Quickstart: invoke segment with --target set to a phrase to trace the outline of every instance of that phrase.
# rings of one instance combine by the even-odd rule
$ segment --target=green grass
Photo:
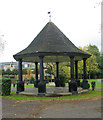
[[[46,84],[46,87],[55,87],[55,85],[50,85]]]
[[[95,79],[96,85],[96,87],[103,87],[103,83],[97,83]],[[30,87],[34,87],[34,84],[32,84],[26,85],[25,83],[25,88]],[[46,87],[55,87],[55,85],[50,85],[46,84]],[[65,86],[68,87],[68,83],[66,83]],[[90,88],[91,86],[91,81],[87,81],[90,82],[89,85],[90,83]],[[13,88],[13,85],[11,85],[11,88]],[[18,85],[15,85],[15,89],[17,86]],[[93,79],[92,81],[94,81]]]
[[[88,79],[87,78],[88,82],[92,82],[93,81],[97,82],[97,80],[102,80],[100,79]],[[81,83],[83,79],[80,79]]]
[[[34,87],[34,84],[30,84],[26,85],[25,83],[25,88],[30,87]],[[55,85],[50,85],[46,84],[46,87],[55,87]],[[12,83],[11,88],[14,88]],[[15,85],[15,89],[17,86],[18,85]]]
[[[29,87],[34,87],[34,84],[27,84],[29,85],[25,84],[24,84],[26,88]],[[13,85],[14,84],[11,84],[11,88],[14,88]],[[18,85],[15,85],[15,89],[17,86]]]
[[[32,84],[26,85],[25,83],[25,87],[34,87],[34,84]]]
[[[41,97],[29,96],[23,95],[15,94],[16,91],[12,91],[10,96],[2,96],[5,98],[15,99],[22,100],[58,100],[62,99],[60,100],[65,99],[78,99],[89,98],[99,96],[101,95],[101,92],[103,96],[103,91],[97,90],[94,91],[90,90],[86,93],[75,95],[68,96],[54,97]]]
[[[102,80],[100,79],[87,79],[89,84],[90,84],[90,88],[91,86],[91,82],[95,81],[96,83],[96,87],[103,87],[103,83],[98,83],[97,80]],[[81,82],[83,81],[81,80],[80,80]]]
[[[103,83],[96,83],[96,87],[103,87]],[[91,84],[90,85],[91,87]]]
[[[100,79],[88,79],[88,82],[92,82],[93,81],[98,82],[96,81]]]

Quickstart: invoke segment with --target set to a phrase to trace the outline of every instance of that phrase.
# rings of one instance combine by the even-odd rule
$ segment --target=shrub
[[[19,80],[11,80],[12,85],[13,84],[17,84],[17,81]]]
[[[45,82],[48,83],[50,82],[48,81],[51,81],[49,77],[48,76],[46,80],[45,78]]]
[[[83,87],[83,83],[81,81],[80,83],[80,87]]]
[[[0,78],[0,89],[1,87],[0,94],[3,95],[1,96],[10,95],[11,89],[11,79],[9,78]]]
[[[80,87],[84,88],[83,87],[83,82],[80,82]],[[90,88],[90,84],[88,82],[88,90]]]
[[[90,88],[90,84],[88,82],[88,90]]]
[[[92,88],[93,92],[95,88],[95,81],[93,81],[91,82]]]
[[[32,85],[34,82],[34,77],[31,77],[30,82]]]
[[[60,81],[60,85],[61,87],[65,87],[65,85],[66,81],[67,81],[65,76],[61,74],[59,76]]]
[[[24,81],[28,81],[27,76],[26,78],[25,76]]]

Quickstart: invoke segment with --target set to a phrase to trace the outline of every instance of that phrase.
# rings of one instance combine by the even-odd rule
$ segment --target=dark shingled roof
[[[58,62],[56,61],[60,62],[69,61],[69,56],[75,56],[75,60],[81,60],[81,59],[90,57],[90,55],[83,51],[79,49],[64,35],[57,27],[54,23],[50,22],[46,24],[46,25],[41,31],[35,38],[28,47],[13,56],[16,60],[21,59],[23,60],[21,61],[28,62],[39,62],[39,56],[45,56],[44,58],[44,62]]]

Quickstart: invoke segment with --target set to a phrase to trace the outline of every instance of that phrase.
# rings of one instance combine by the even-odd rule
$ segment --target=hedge
[[[34,82],[34,77],[31,77],[30,82],[32,85]]]
[[[9,95],[10,95],[11,89],[11,79],[9,78],[0,78],[0,95],[4,96]]]

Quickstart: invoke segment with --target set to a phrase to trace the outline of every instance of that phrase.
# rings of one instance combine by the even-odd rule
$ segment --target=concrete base
[[[78,94],[78,91],[72,91],[72,95],[74,95]]]
[[[38,93],[38,96],[42,97],[45,96],[46,93]]]
[[[68,92],[68,87],[47,87],[46,90],[48,92],[44,93],[38,93],[38,88],[26,88],[25,91],[18,93],[22,95],[35,96],[55,96],[53,97],[58,96],[68,96],[77,94],[81,94],[89,91],[87,90],[83,90],[82,88],[78,87],[76,92],[75,90],[72,94],[72,92]]]

